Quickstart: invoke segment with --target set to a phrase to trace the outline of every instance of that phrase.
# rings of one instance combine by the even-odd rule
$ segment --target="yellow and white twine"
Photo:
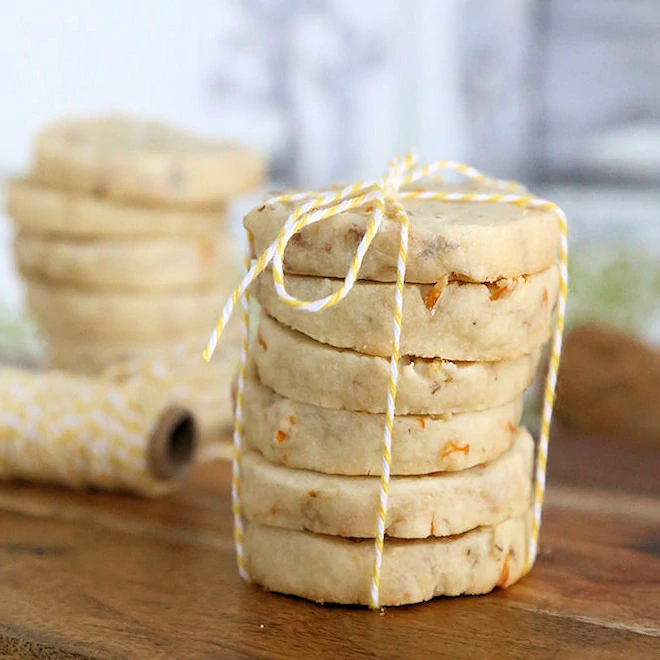
[[[242,298],[242,331],[240,355],[235,407],[235,419],[233,439],[232,480],[232,508],[234,524],[234,536],[239,574],[244,579],[249,580],[245,561],[242,549],[244,532],[239,493],[240,477],[240,458],[242,453],[244,430],[243,414],[245,381],[249,343],[249,295],[247,291]],[[251,259],[251,243],[249,240],[245,260],[245,268],[249,270]]]
[[[381,225],[385,209],[389,206],[400,225],[400,244],[397,263],[392,349],[389,373],[386,418],[382,446],[382,471],[379,499],[377,531],[374,547],[374,560],[370,591],[370,607],[378,608],[390,479],[392,429],[395,415],[403,299],[408,243],[409,218],[400,201],[408,199],[435,200],[443,202],[496,203],[510,204],[547,210],[556,214],[561,232],[560,255],[560,285],[550,361],[546,383],[535,479],[533,522],[528,547],[526,570],[530,569],[536,559],[545,485],[549,435],[562,342],[567,293],[567,224],[565,214],[554,203],[521,193],[517,184],[488,177],[471,167],[454,161],[446,160],[415,168],[416,158],[410,156],[392,161],[385,177],[377,181],[363,181],[335,190],[278,195],[266,200],[266,204],[302,202],[288,217],[277,238],[254,262],[246,259],[246,274],[225,305],[204,351],[204,359],[210,359],[238,301],[243,303],[243,339],[236,399],[232,494],[237,562],[241,576],[249,580],[243,549],[243,526],[239,496],[240,466],[243,437],[244,379],[248,354],[249,318],[247,312],[247,291],[254,281],[271,263],[274,283],[279,297],[288,305],[309,312],[317,312],[335,305],[348,295],[355,283],[364,258]],[[331,295],[312,301],[301,300],[289,294],[285,288],[283,261],[285,250],[291,238],[305,227],[370,203],[374,210],[341,287]],[[502,193],[470,193],[405,190],[404,187],[425,178],[436,177],[444,170],[460,173],[472,181],[500,188]]]
[[[149,438],[159,417],[175,399],[170,390],[146,379],[135,383],[118,383],[55,371],[41,373],[6,367],[0,371],[0,479],[15,478],[63,485],[73,488],[95,488],[127,491],[149,497],[156,497],[171,491],[178,481],[155,478],[149,469],[148,448]]]

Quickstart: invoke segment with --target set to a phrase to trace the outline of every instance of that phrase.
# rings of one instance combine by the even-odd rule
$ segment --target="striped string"
[[[244,395],[249,343],[249,293],[247,292],[241,297],[242,317],[242,332],[235,406],[235,420],[233,438],[232,477],[232,485],[231,489],[234,537],[237,563],[239,574],[245,581],[249,580],[243,545],[244,530],[240,499],[240,476],[244,434]],[[248,234],[248,245],[246,249],[245,262],[246,270],[249,270],[251,261],[251,236]]]
[[[331,190],[279,195],[266,200],[266,204],[287,204],[303,202],[289,214],[276,240],[253,262],[246,258],[246,274],[225,305],[203,353],[205,360],[210,359],[238,301],[243,305],[244,329],[236,407],[232,493],[236,552],[241,577],[248,578],[243,551],[243,526],[239,498],[240,464],[243,440],[244,379],[248,352],[248,336],[247,291],[256,278],[270,265],[278,297],[288,305],[307,312],[317,312],[335,305],[348,295],[355,284],[359,270],[370,246],[379,230],[387,207],[391,208],[400,225],[400,243],[397,264],[392,350],[388,382],[386,420],[382,445],[382,467],[373,568],[370,590],[370,607],[379,608],[380,584],[390,485],[391,441],[396,402],[403,298],[408,244],[409,220],[401,199],[435,200],[447,203],[461,202],[514,204],[526,208],[538,208],[552,212],[557,216],[561,233],[560,254],[560,284],[550,361],[544,392],[544,401],[535,478],[533,522],[528,545],[526,570],[530,570],[537,555],[545,481],[550,428],[561,350],[568,284],[567,263],[568,257],[566,216],[554,203],[528,195],[518,183],[488,177],[471,167],[450,159],[415,168],[416,159],[410,155],[392,162],[383,180],[360,182]],[[301,300],[289,294],[285,287],[283,260],[284,253],[291,238],[305,227],[371,203],[374,209],[365,233],[357,248],[341,287],[326,297],[311,301]],[[501,193],[479,193],[439,192],[401,189],[419,180],[430,177],[440,178],[440,172],[448,170],[459,173],[474,182],[501,189]]]
[[[382,462],[380,486],[377,531],[375,542],[374,560],[370,592],[370,606],[375,609],[379,607],[380,581],[389,492],[391,461],[392,432],[394,420],[398,379],[398,370],[400,358],[400,342],[403,308],[403,295],[407,258],[409,226],[408,216],[401,204],[397,201],[393,204],[397,220],[401,223],[400,232],[400,244],[397,263],[397,273],[394,316],[393,321],[393,337],[387,398],[386,419],[382,447]]]
[[[558,373],[561,354],[568,290],[568,244],[567,221],[565,215],[562,210],[553,204],[547,208],[554,211],[559,220],[560,230],[560,284],[555,323],[553,334],[550,361],[544,391],[543,408],[539,441],[535,479],[534,508],[533,526],[529,541],[526,572],[530,570],[534,563],[537,555],[543,504],[545,489],[550,427],[553,411]]]

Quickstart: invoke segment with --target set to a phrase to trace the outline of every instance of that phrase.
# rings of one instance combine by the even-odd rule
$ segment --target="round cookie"
[[[229,290],[239,271],[231,255],[231,240],[216,231],[207,236],[150,237],[139,241],[134,238],[97,240],[62,238],[54,235],[21,232],[15,240],[15,252],[18,265],[23,274],[66,284],[122,289],[161,289],[217,283]]]
[[[117,115],[110,115],[93,118],[73,118],[58,121],[44,128],[37,137],[35,152],[35,178],[44,183],[102,197],[167,205],[204,206],[221,202],[255,188],[262,181],[265,165],[263,157],[256,151],[234,143],[204,139],[194,134],[150,120]]]
[[[162,340],[145,340],[141,341],[100,338],[86,338],[82,341],[76,337],[68,337],[50,333],[48,344],[48,365],[53,368],[75,371],[91,375],[98,375],[108,368],[112,368],[113,377],[122,378],[128,377],[139,369],[139,364],[177,359],[193,346],[200,343],[200,333],[193,333],[190,337],[178,336],[173,340],[163,342]]]
[[[59,339],[49,345],[50,367],[110,378],[120,381],[134,380],[153,374],[161,377],[171,369],[167,383],[173,388],[175,398],[194,413],[202,435],[209,440],[220,435],[226,436],[233,423],[233,401],[231,395],[231,383],[238,366],[239,345],[234,344],[225,345],[210,364],[205,362],[199,353],[189,355],[190,345],[158,344],[150,349],[144,348],[131,356],[125,353],[122,359],[112,359],[112,355],[120,355],[121,345],[106,347],[103,361],[98,354],[104,350],[104,343],[68,342]]]
[[[403,318],[401,338],[401,354],[423,357],[440,357],[451,360],[472,361],[492,361],[513,359],[529,353],[549,339],[554,304],[558,293],[559,275],[557,266],[553,266],[545,271],[498,286],[454,281],[436,287],[420,284],[405,284],[403,296]],[[340,348],[350,348],[366,354],[390,357],[392,348],[392,317],[394,308],[395,288],[393,284],[359,281],[344,300],[332,307],[313,314],[289,306],[278,298],[270,271],[260,277],[255,287],[256,297],[270,316],[320,342]],[[316,300],[332,294],[340,288],[342,281],[319,277],[285,276],[285,282],[288,292],[301,300]]]
[[[162,293],[141,294],[122,292],[88,290],[49,284],[40,280],[30,279],[26,281],[28,306],[31,313],[48,334],[70,337],[145,340],[155,339],[159,341],[197,332],[202,347],[209,327],[213,325],[215,318],[225,299],[223,292],[213,288],[179,290]]]
[[[428,200],[402,200],[410,218],[409,241],[406,281],[421,283],[434,283],[446,276],[474,282],[490,282],[542,271],[554,264],[559,238],[558,220],[552,212],[500,203],[459,203]],[[305,228],[289,242],[285,255],[285,271],[305,275],[344,278],[359,243],[364,235],[373,210],[367,205]],[[359,274],[362,279],[395,282],[400,238],[400,226],[394,215],[387,215],[366,256]],[[274,241],[288,216],[296,208],[292,202],[258,206],[245,217],[244,226],[253,236],[255,253],[260,254]],[[442,192],[481,193],[502,193],[501,189],[471,184],[446,184],[419,181],[414,188]]]
[[[226,436],[231,434],[231,430],[233,426],[234,406],[231,394],[231,383],[238,364],[234,361],[226,361],[214,369],[213,378],[207,381],[199,380],[198,375],[190,373],[180,372],[175,373],[171,381],[177,401],[192,411],[203,436],[208,437],[221,433]]]
[[[380,475],[382,464],[382,440],[386,415],[322,408],[283,397],[259,382],[255,374],[251,372],[246,382],[244,420],[246,447],[259,452],[271,463],[294,468],[339,475]],[[509,403],[485,410],[460,414],[434,415],[395,415],[393,428],[391,474],[396,475],[418,475],[444,471],[460,471],[495,459],[510,448],[522,414],[522,396]]]
[[[225,461],[230,461],[233,454],[232,434],[233,424],[224,425],[205,428],[200,425],[200,444],[199,461],[203,463],[220,460]]]
[[[200,235],[207,236],[215,235],[225,219],[224,207],[208,210],[183,210],[130,205],[49,187],[27,179],[12,179],[6,186],[7,197],[6,202],[7,213],[21,229],[31,232],[40,232],[67,236],[96,238],[103,237],[126,237]]]
[[[203,335],[200,343],[200,332],[186,338],[179,336],[169,342],[157,341],[141,341],[143,342],[86,338],[82,341],[72,337],[67,338],[56,335],[49,336],[48,351],[48,362],[50,367],[95,375],[105,374],[115,379],[127,379],[153,366],[159,373],[171,368],[184,379],[211,388],[219,374],[224,374],[229,366],[233,369],[238,361],[239,344],[236,337],[226,341],[210,363],[204,361],[198,347],[203,344]],[[228,329],[234,330],[233,323]]]
[[[389,359],[331,347],[313,340],[280,324],[262,312],[256,338],[251,350],[261,382],[279,394],[294,400],[328,408],[379,413],[386,412],[387,388],[389,376]],[[400,362],[396,409],[397,414],[438,414],[479,410],[508,403],[519,396],[533,381],[540,358],[540,350],[514,360],[494,362],[453,362],[437,359],[403,357]]]
[[[231,436],[233,424],[233,408],[230,393],[230,384],[228,379],[224,388],[218,386],[216,396],[212,399],[201,394],[188,391],[179,397],[180,401],[192,411],[201,431],[202,435],[207,436],[220,433]]]
[[[380,606],[392,606],[419,603],[438,596],[453,596],[488,593],[496,587],[508,587],[524,575],[531,515],[525,514],[489,527],[482,527],[458,536],[417,540],[385,539],[381,572]],[[244,549],[250,579],[269,590],[297,596],[320,602],[368,605],[374,557],[374,540],[346,539],[249,523],[246,530]]]
[[[492,462],[457,472],[436,473],[432,475],[392,477],[390,481],[386,527],[386,536],[411,539],[459,534],[482,525],[491,525],[521,514],[529,507],[531,491],[531,473],[534,455],[534,442],[526,430],[520,429],[511,448]],[[380,478],[375,476],[350,476],[330,475],[272,465],[256,452],[247,452],[241,460],[241,503],[245,518],[250,521],[273,526],[352,538],[372,538],[376,536]]]

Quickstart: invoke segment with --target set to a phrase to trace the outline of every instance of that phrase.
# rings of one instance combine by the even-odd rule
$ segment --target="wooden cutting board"
[[[483,658],[660,658],[660,449],[558,434],[551,445],[550,480],[539,559],[533,573],[513,588],[486,596],[436,600],[423,605],[386,609],[383,614],[357,608],[315,605],[300,599],[271,594],[241,582],[235,570],[231,532],[229,464],[217,463],[200,467],[182,491],[162,501],[147,502],[116,495],[70,492],[56,488],[9,486],[0,487],[0,657],[77,658]]]

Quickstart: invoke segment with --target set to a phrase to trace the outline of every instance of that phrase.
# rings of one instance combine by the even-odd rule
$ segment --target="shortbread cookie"
[[[501,279],[539,272],[550,267],[555,261],[559,235],[558,221],[555,215],[547,211],[500,203],[458,203],[427,200],[404,200],[403,204],[410,216],[410,233],[406,277],[408,282],[435,283],[445,277],[477,282],[494,282]],[[373,205],[345,212],[306,228],[291,240],[285,253],[285,267],[288,273],[330,277],[344,277],[373,212]],[[371,245],[359,274],[361,279],[395,282],[400,238],[400,224],[392,215],[388,215]],[[276,238],[287,217],[295,207],[293,203],[279,204],[258,206],[245,217],[244,224],[253,236],[255,252],[260,254]],[[503,190],[468,184],[445,184],[418,182],[415,188],[445,192],[490,193]]]
[[[269,462],[294,468],[341,475],[380,475],[382,467],[382,449],[385,415],[329,409],[298,402],[281,396],[259,382],[255,374],[251,373],[246,382],[244,418],[246,444],[248,448],[260,452]],[[495,459],[510,448],[522,414],[522,397],[518,397],[509,403],[485,410],[460,414],[432,415],[396,415],[393,424],[391,474],[396,475],[418,475],[444,471],[460,471]]]
[[[529,507],[534,443],[527,430],[521,429],[516,436],[512,448],[490,463],[463,471],[420,476],[397,476],[390,479],[386,532],[387,536],[402,538],[421,538],[459,534],[482,525],[494,524],[521,514]],[[260,524],[346,537],[370,538],[376,536],[380,478],[375,476],[350,476],[331,475],[273,465],[256,452],[249,452],[242,457],[241,502],[246,519]]]
[[[131,339],[83,338],[52,333],[48,336],[48,365],[53,368],[82,372],[91,375],[98,375],[111,366],[118,378],[128,377],[139,370],[139,365],[146,363],[157,363],[167,360],[179,360],[178,356],[182,356],[187,347],[203,344],[203,332],[197,332],[185,337],[181,336],[165,341],[159,338],[136,341]]]
[[[174,398],[192,411],[203,435],[217,435],[218,429],[224,433],[233,423],[233,403],[231,395],[231,383],[238,366],[238,345],[225,342],[209,364],[201,356],[201,352],[190,355],[190,345],[183,346],[156,344],[150,351],[145,347],[140,351],[131,355],[127,354],[122,359],[111,360],[111,355],[120,355],[120,347],[109,345],[102,361],[98,353],[103,349],[103,342],[91,343],[83,338],[78,341],[78,351],[74,350],[75,342],[66,342],[58,338],[49,345],[49,367],[124,381],[150,377],[164,378],[174,390]]]
[[[388,359],[335,348],[317,342],[280,324],[262,312],[256,337],[252,351],[260,380],[279,394],[294,400],[328,408],[379,413],[386,412],[387,389],[390,370]],[[519,396],[533,382],[541,352],[537,350],[516,360],[493,362],[452,362],[443,360],[405,357],[400,360],[396,410],[397,414],[438,414],[479,410],[508,403]]]
[[[27,297],[29,310],[46,332],[62,336],[88,338],[122,338],[138,340],[175,338],[183,334],[199,333],[202,346],[208,329],[212,326],[225,298],[224,294],[213,288],[177,290],[164,293],[133,293],[106,291],[99,291],[49,284],[41,280],[31,279],[27,281]]]
[[[199,438],[200,451],[198,455],[200,462],[205,463],[211,461],[222,461],[231,462],[233,454],[232,432],[233,424],[205,429],[200,427]]]
[[[189,392],[179,397],[180,402],[191,410],[203,434],[209,434],[216,431],[221,431],[229,435],[233,425],[233,408],[230,393],[230,385],[228,380],[224,388],[218,387],[216,396],[212,399],[203,396],[198,393]]]
[[[20,270],[28,277],[33,276],[67,284],[122,289],[159,289],[201,285],[215,283],[229,292],[237,277],[238,270],[229,238],[215,231],[207,237],[197,236],[160,237],[91,240],[23,232],[17,236],[15,244],[16,259]]]
[[[193,373],[182,371],[175,373],[170,381],[173,392],[173,397],[180,403],[193,412],[195,419],[203,434],[214,432],[219,429],[226,432],[233,427],[234,403],[231,392],[232,379],[237,367],[236,363],[226,362],[214,369],[214,378],[206,382],[200,381]]]
[[[204,139],[191,133],[150,120],[117,115],[93,118],[74,118],[58,121],[44,128],[37,136],[35,154],[35,177],[42,182],[98,196],[166,205],[202,206],[217,203],[255,188],[263,179],[265,162],[262,155],[252,149],[233,143]]]
[[[220,225],[224,224],[225,212],[223,207],[210,210],[182,210],[130,205],[58,189],[27,179],[13,179],[6,185],[7,194],[6,206],[8,214],[19,227],[27,231],[78,237],[127,237],[195,235],[210,236],[216,234]]]
[[[530,528],[530,515],[526,513],[517,518],[513,518],[492,526],[479,528],[458,536],[417,540],[386,539],[381,570],[380,601],[381,606],[405,605],[422,602],[438,596],[453,596],[488,593],[496,587],[508,587],[522,577],[525,569],[527,541]],[[372,540],[355,540],[296,531],[251,523],[247,525],[244,547],[250,579],[269,590],[302,597],[319,602],[368,605],[374,557],[374,544]]]
[[[453,281],[435,286],[407,283],[404,288],[401,354],[469,361],[493,361],[517,358],[539,347],[550,337],[552,313],[558,290],[558,268],[554,266],[538,274],[492,285]],[[390,356],[392,349],[392,318],[394,310],[395,286],[390,284],[359,281],[345,299],[335,306],[313,314],[289,306],[278,298],[270,271],[260,277],[255,288],[258,300],[270,316],[320,342],[340,348],[349,348],[371,355]],[[317,277],[285,276],[285,282],[288,292],[303,300],[316,300],[330,295],[340,288],[341,280]]]
[[[204,332],[193,333],[185,340],[180,335],[170,342],[159,339],[138,341],[117,339],[64,337],[57,335],[50,335],[47,350],[49,367],[97,375],[107,372],[115,379],[127,379],[149,368],[160,374],[173,369],[185,380],[211,388],[218,375],[235,368],[238,361],[239,348],[236,324],[231,324],[228,328],[232,337],[223,337],[223,342],[209,364],[203,359],[201,353],[206,338]]]

